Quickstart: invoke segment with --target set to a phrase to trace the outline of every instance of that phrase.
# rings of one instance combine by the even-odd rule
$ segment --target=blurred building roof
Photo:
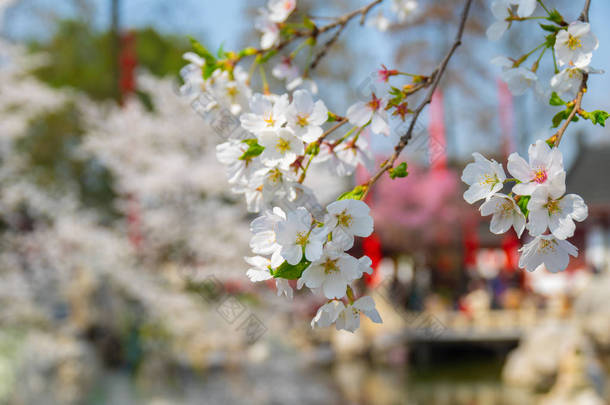
[[[567,192],[581,195],[588,205],[598,207],[605,207],[610,209],[610,176],[608,176],[610,167],[610,145],[601,144],[587,145],[581,142],[579,145],[579,151],[576,159],[569,171],[567,175]]]

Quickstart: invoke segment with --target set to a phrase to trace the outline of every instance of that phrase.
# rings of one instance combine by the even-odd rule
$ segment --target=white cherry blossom
[[[269,14],[269,19],[274,22],[279,23],[284,22],[287,18],[294,10],[296,7],[296,0],[269,0],[268,4]]]
[[[475,162],[467,164],[462,174],[461,180],[470,186],[468,190],[465,191],[463,196],[466,201],[471,204],[479,200],[487,198],[501,190],[506,176],[501,164],[493,160],[488,160],[476,151],[473,155]]]
[[[418,2],[415,0],[392,0],[392,9],[396,14],[400,22],[404,22],[413,20],[417,14],[418,6]]]
[[[346,115],[350,123],[355,126],[361,127],[365,125],[370,121],[371,125],[371,129],[373,133],[380,133],[388,136],[390,133],[390,128],[388,122],[387,113],[385,109],[388,101],[384,98],[378,98],[373,92],[370,100],[366,102],[359,101],[348,108]]]
[[[250,112],[242,114],[240,117],[241,124],[243,128],[256,134],[261,131],[267,129],[280,129],[286,121],[285,113],[289,103],[287,95],[283,95],[274,99],[257,93],[250,100],[249,104]]]
[[[278,26],[275,22],[271,20],[271,17],[268,11],[264,9],[259,9],[259,15],[255,21],[255,28],[262,33],[260,44],[262,49],[269,49],[279,44],[280,38],[280,30]]]
[[[310,261],[318,260],[322,254],[322,246],[327,236],[321,232],[320,228],[316,227],[312,228],[313,219],[310,213],[303,207],[299,207],[295,211],[291,211],[286,214],[286,219],[277,223],[276,239],[281,248],[280,252],[283,258],[290,264],[295,265],[301,261],[304,253],[306,259]]]
[[[373,231],[373,220],[370,214],[370,209],[367,204],[360,200],[348,199],[344,199],[332,203],[327,206],[327,214],[324,220],[324,227],[332,232],[332,239],[345,238],[344,250],[350,249],[354,242],[354,236],[365,237],[369,236]]]
[[[560,72],[554,75],[551,80],[551,88],[562,98],[567,99],[571,99],[575,98],[582,82],[583,72],[580,68],[573,68],[567,67]]]
[[[337,300],[332,300],[327,303],[321,306],[314,317],[311,322],[311,328],[318,327],[324,328],[332,325],[336,320],[339,315],[345,308],[344,302]]]
[[[531,235],[536,236],[541,234],[546,231],[547,227],[556,238],[562,240],[567,238],[573,236],[575,229],[574,221],[582,222],[588,217],[588,210],[587,206],[582,198],[575,194],[569,194],[562,197],[560,193],[547,187],[539,187],[532,193],[530,201],[528,203],[529,216],[528,229]]]
[[[382,11],[380,11],[373,16],[367,19],[367,26],[371,26],[381,32],[386,32],[391,25],[391,21],[384,15]]]
[[[534,271],[544,265],[548,271],[553,272],[563,271],[569,263],[569,256],[578,257],[578,249],[568,241],[558,239],[552,235],[538,235],[531,241],[518,250],[521,254],[519,261],[519,267],[524,268],[528,271]]]
[[[511,6],[510,2],[507,0],[494,0],[491,5],[491,10],[493,15],[496,20],[487,30],[486,33],[488,39],[493,41],[498,40],[502,37],[504,33],[510,26],[510,22],[505,20],[510,16],[509,10]]]
[[[218,161],[225,165],[229,184],[233,184],[242,185],[248,182],[250,177],[261,167],[260,163],[257,159],[251,158],[243,158],[245,152],[249,149],[249,145],[239,140],[231,139],[216,146],[216,153]]]
[[[304,154],[304,146],[302,141],[296,137],[291,129],[287,128],[281,128],[277,129],[269,129],[260,131],[258,135],[259,144],[265,148],[260,156],[261,161],[268,166],[274,166],[278,165],[285,170],[289,168],[290,164],[294,162],[298,156]]]
[[[293,93],[293,100],[286,110],[286,116],[288,124],[294,131],[296,136],[307,143],[314,142],[322,135],[323,131],[321,127],[328,119],[328,111],[322,100],[318,100],[314,102],[313,98],[310,92],[306,90],[298,90]]]
[[[295,64],[290,56],[287,56],[282,58],[281,62],[275,65],[272,70],[272,75],[277,78],[281,80],[285,80],[286,82],[290,82],[298,78],[300,74],[298,66]]]
[[[490,227],[491,232],[495,234],[501,234],[507,232],[512,226],[520,238],[525,226],[526,220],[524,215],[521,210],[517,205],[514,199],[502,193],[496,193],[488,198],[480,207],[480,211],[483,216],[493,215],[491,220]]]
[[[329,171],[335,175],[341,177],[348,176],[354,173],[356,167],[360,164],[371,172],[374,170],[374,160],[371,154],[366,138],[361,136],[356,140],[345,141],[336,146],[331,142],[323,142],[320,147],[320,152],[317,158],[317,162],[325,164]]]
[[[563,168],[563,159],[560,151],[556,148],[552,148],[543,140],[539,140],[534,144],[530,146],[528,151],[529,157],[529,163],[516,153],[512,153],[509,157],[507,167],[511,175],[521,182],[515,185],[512,190],[515,194],[522,195],[531,195],[536,188],[542,185],[547,186],[551,188],[550,192],[554,194],[560,191],[565,193],[565,172]],[[556,181],[559,175],[560,181]]]
[[[599,43],[597,37],[591,32],[589,23],[577,21],[570,24],[566,30],[560,30],[557,34],[556,41],[554,47],[556,55],[557,61],[560,65],[567,65],[571,67],[583,68],[589,65],[591,61],[593,51],[598,48]]]
[[[361,278],[365,273],[369,275],[373,273],[372,265],[372,261],[369,257],[365,255],[358,259],[359,266],[358,267],[358,271],[357,278]]]
[[[299,290],[304,285],[312,289],[321,288],[324,295],[329,299],[345,297],[346,289],[349,283],[357,278],[359,263],[357,259],[350,255],[345,253],[331,242],[328,242],[325,246],[321,256],[308,267],[302,274],[297,283]]]
[[[517,15],[520,17],[528,17],[532,15],[536,8],[537,0],[511,0],[511,3],[518,6],[517,11]]]
[[[281,262],[278,264],[273,264],[272,260],[259,256],[253,257],[244,257],[245,261],[252,267],[248,269],[246,274],[251,282],[257,282],[269,280],[273,278],[270,269],[274,269],[278,267]],[[276,278],[275,281],[277,293],[278,296],[285,295],[292,300],[293,297],[293,290],[287,279]]]
[[[371,319],[374,323],[382,323],[382,319],[377,310],[373,298],[369,296],[363,296],[350,305],[347,305],[338,315],[335,324],[337,330],[346,330],[353,333],[360,325],[360,313],[364,314]]]
[[[250,247],[254,253],[264,255],[272,255],[271,260],[277,268],[283,259],[280,254],[281,246],[277,243],[276,236],[276,227],[279,222],[286,219],[286,215],[281,208],[276,207],[272,210],[265,211],[262,215],[253,220],[250,225],[250,229],[253,235],[250,241]]]
[[[512,94],[516,96],[524,94],[530,87],[535,87],[537,83],[538,79],[535,73],[530,70],[523,67],[508,68],[502,72],[501,76],[508,86],[508,87]]]

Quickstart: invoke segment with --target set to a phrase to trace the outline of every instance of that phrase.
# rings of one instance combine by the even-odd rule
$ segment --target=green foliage
[[[588,117],[585,118],[588,119],[594,124],[598,124],[602,126],[603,127],[605,127],[605,123],[607,119],[610,115],[608,112],[600,110],[596,110],[588,113]]]
[[[557,25],[545,24],[540,23],[539,25],[542,29],[546,31],[555,33],[562,29],[561,27]]]
[[[571,112],[574,107],[573,106],[565,109],[556,114],[552,119],[552,127],[555,128],[559,126],[563,120],[567,119],[569,116]],[[572,118],[572,122],[576,122],[580,119],[576,115]]]
[[[320,148],[320,144],[317,142],[311,142],[307,147],[305,151],[305,154],[315,156],[319,154]]]
[[[116,64],[113,54],[113,39],[109,32],[95,31],[84,22],[66,20],[59,23],[57,30],[50,40],[42,42],[33,42],[28,45],[32,52],[41,52],[51,55],[49,63],[33,70],[33,74],[42,81],[54,87],[73,87],[83,91],[95,100],[116,99],[117,95],[115,74]],[[189,48],[186,41],[170,36],[162,36],[150,28],[135,30],[135,51],[139,67],[143,67],[156,76],[177,75],[184,62],[180,56]]]
[[[549,104],[553,106],[565,105],[567,103],[559,97],[556,92],[552,92],[552,94],[549,101]]]
[[[556,39],[556,34],[550,34],[546,36],[545,37],[545,45],[547,48],[551,48],[555,45]]]
[[[531,198],[531,196],[520,196],[519,201],[518,199],[517,204],[524,215],[527,218],[529,211],[527,207],[529,202]]]
[[[558,10],[554,9],[549,13],[548,20],[560,25],[563,25],[564,21],[563,17],[562,16],[559,12]]]
[[[189,37],[193,51],[203,58],[205,61],[205,66],[203,70],[203,75],[204,79],[209,78],[218,67],[216,58],[200,43],[195,39],[193,37]]]
[[[300,278],[303,272],[312,263],[303,257],[301,261],[295,265],[292,265],[285,261],[274,271],[270,273],[276,278],[280,278],[292,280]]]
[[[67,104],[59,110],[42,114],[31,121],[24,136],[17,141],[16,149],[27,165],[25,176],[31,177],[33,181],[42,187],[55,191],[66,191],[76,189],[83,204],[93,207],[110,216],[116,215],[113,206],[113,200],[115,196],[112,185],[113,181],[111,174],[96,160],[83,158],[78,155],[77,150],[85,132],[80,117],[80,113],[74,104]]]
[[[260,155],[264,150],[264,147],[258,144],[256,139],[247,139],[243,141],[242,142],[247,144],[249,147],[239,159],[242,160],[246,160],[248,161],[255,157]]]
[[[389,170],[389,174],[391,179],[399,178],[403,178],[407,176],[408,175],[407,168],[407,164],[406,162],[402,162],[397,166]]]
[[[368,188],[366,185],[359,185],[354,188],[354,189],[344,193],[340,195],[337,199],[337,201],[341,200],[350,199],[361,200],[364,196],[365,193]]]

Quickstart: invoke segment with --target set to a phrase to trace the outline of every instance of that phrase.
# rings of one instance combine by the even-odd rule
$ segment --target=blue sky
[[[224,43],[225,49],[237,49],[243,45],[243,33],[253,22],[245,18],[243,10],[246,5],[263,5],[264,1],[224,0],[122,0],[122,26],[126,28],[132,27],[151,26],[165,32],[196,36],[213,49]],[[22,0],[20,4],[9,11],[5,17],[4,29],[12,38],[43,37],[51,33],[53,16],[73,16],[72,0]],[[366,56],[357,66],[353,66],[352,77],[347,85],[352,87],[356,86],[382,63],[391,64],[394,50],[400,39],[388,40],[388,36],[369,28],[353,24],[344,35],[351,36],[350,45],[353,51]],[[451,122],[445,123],[451,136],[450,149],[453,154],[464,156],[476,149],[482,138],[499,137],[499,128],[495,133],[471,135],[476,129],[472,123],[476,119],[461,94],[451,94],[446,99],[446,103],[451,103]],[[610,12],[610,2],[603,0],[593,0],[591,10],[591,24],[600,41],[600,46],[594,55],[593,66],[610,72],[610,40],[610,26],[607,22]],[[533,140],[549,128],[550,118],[555,110],[549,107],[541,114],[540,110],[533,108],[537,102],[531,94],[514,99],[520,122],[518,126],[525,137]],[[610,80],[607,75],[591,77],[590,90],[585,99],[585,109],[610,109],[610,100],[607,95],[610,89]],[[504,53],[501,46],[484,41],[465,42],[465,46],[475,46],[478,60],[472,62],[484,64],[494,56]],[[109,0],[93,0],[95,26],[102,27],[109,25]],[[576,133],[579,126],[587,131],[589,140],[598,141],[610,138],[608,131],[593,127],[590,123],[577,123],[570,127],[570,133]],[[561,9],[567,18],[577,18],[582,1],[561,2]],[[484,95],[492,100],[495,96],[495,81],[473,85]],[[354,100],[335,99],[330,95],[329,105],[341,111]],[[569,158],[574,149],[574,138],[567,134],[563,148]],[[443,32],[429,30],[425,32],[415,31],[413,35],[443,35]],[[516,36],[525,43],[532,41],[527,31],[523,31],[523,37]],[[354,0],[352,9],[367,2]],[[330,9],[323,15],[335,15]],[[434,50],[436,58],[440,56],[440,50]],[[454,31],[450,29],[446,34],[452,36]],[[251,44],[255,44],[258,38],[253,38]],[[551,6],[554,0],[546,0]],[[463,2],[451,1],[457,5]],[[516,31],[522,29],[517,25]]]

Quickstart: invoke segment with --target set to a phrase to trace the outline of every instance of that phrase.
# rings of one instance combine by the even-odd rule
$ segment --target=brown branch
[[[553,147],[558,147],[565,132],[575,116],[581,109],[582,98],[587,90],[588,73],[583,72],[583,77],[576,98],[571,102],[574,104],[572,110],[565,121],[556,133],[549,138],[546,142],[552,143]],[[579,20],[583,22],[589,22],[589,9],[591,0],[585,0],[584,6],[580,16],[579,15]]]
[[[362,198],[366,197],[372,185],[387,171],[393,168],[394,164],[402,151],[407,145],[412,136],[416,123],[423,109],[431,102],[432,96],[438,85],[447,67],[449,61],[457,49],[461,44],[461,42],[472,0],[466,0],[460,19],[459,26],[453,44],[443,59],[428,78],[426,83],[429,88],[425,98],[414,111],[412,119],[406,133],[402,135],[397,145],[395,146],[393,155],[383,163],[375,175],[366,183],[365,191]]]

